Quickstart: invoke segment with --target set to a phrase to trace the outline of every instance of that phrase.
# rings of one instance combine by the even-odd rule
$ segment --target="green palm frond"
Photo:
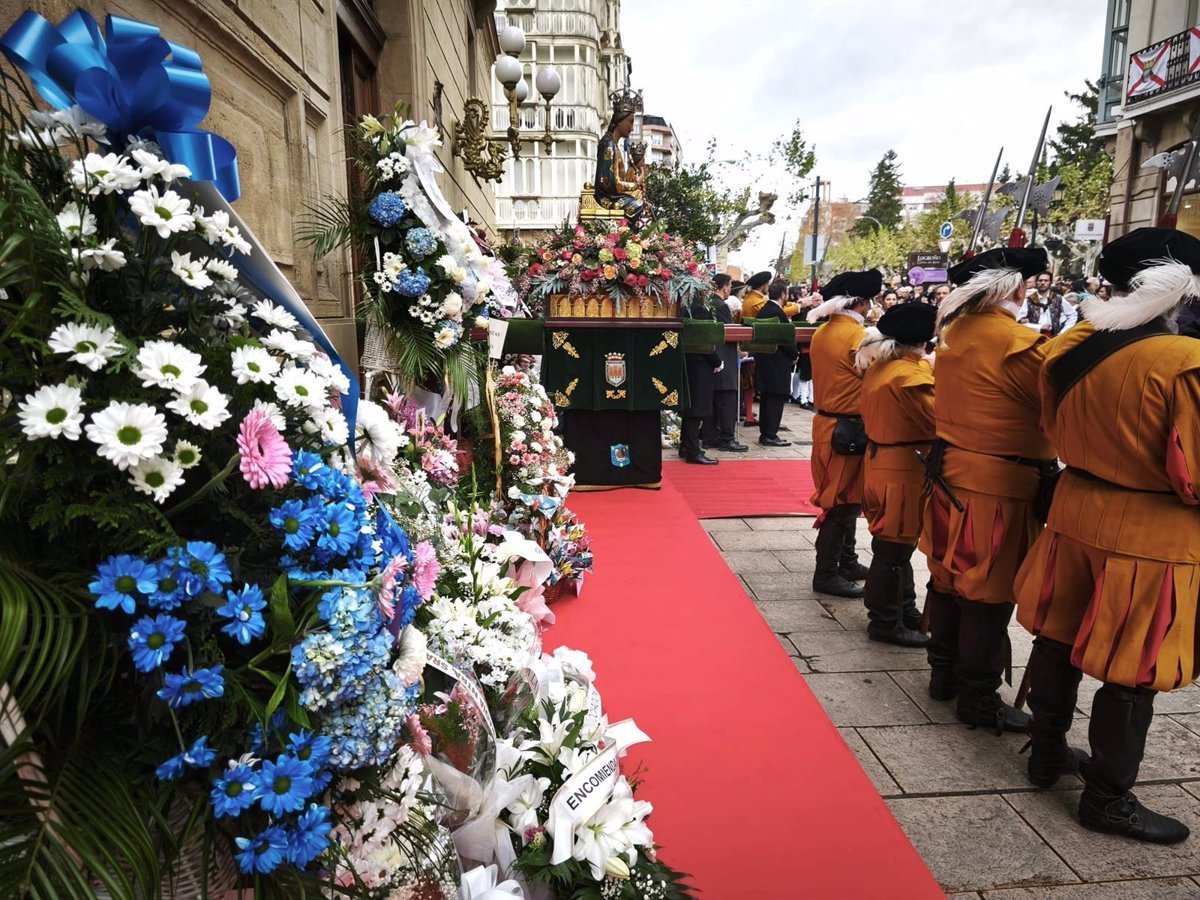
[[[299,218],[295,233],[296,240],[303,246],[311,246],[315,257],[319,259],[339,248],[350,245],[356,235],[353,205],[344,197],[331,197],[317,204],[304,204],[304,212]]]

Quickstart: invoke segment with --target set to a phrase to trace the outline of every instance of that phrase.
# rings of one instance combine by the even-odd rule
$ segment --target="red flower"
[[[596,270],[592,269],[584,269],[580,274],[581,281],[588,282],[592,281],[596,276]]]
[[[565,261],[570,261],[572,254],[570,250],[563,250],[560,254],[560,258]]]
[[[620,247],[616,247],[613,251],[614,258],[622,261],[627,259],[627,254],[626,250]]]
[[[628,227],[629,224],[626,218],[621,218],[618,222],[618,227]]]
[[[662,250],[661,250],[656,253],[657,257],[661,260],[665,260],[666,252]]]
[[[690,262],[686,265],[686,269],[689,274],[695,274],[698,269],[698,265],[694,262]]]
[[[673,274],[672,270],[664,266],[659,273],[659,277],[665,280],[670,280]]]
[[[630,273],[625,276],[624,283],[632,287],[636,287],[638,284],[638,280],[637,276],[632,273]]]
[[[647,276],[643,275],[637,277],[637,282],[638,286],[643,288],[647,286],[649,280]]]
[[[529,275],[534,276],[540,275],[544,272],[544,268],[540,263],[535,263],[529,267]]]

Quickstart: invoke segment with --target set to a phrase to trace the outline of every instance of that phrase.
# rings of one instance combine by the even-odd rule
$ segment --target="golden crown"
[[[609,97],[613,112],[613,120],[617,121],[643,111],[643,99],[641,90],[634,91],[627,88],[623,90],[610,92]]]

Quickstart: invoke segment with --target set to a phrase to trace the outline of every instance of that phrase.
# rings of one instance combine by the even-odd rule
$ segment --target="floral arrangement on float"
[[[694,248],[652,226],[638,233],[623,219],[612,225],[603,222],[563,226],[540,245],[525,248],[512,256],[513,283],[534,313],[555,317],[622,318],[678,318],[680,307],[712,290],[704,262],[696,257]]]

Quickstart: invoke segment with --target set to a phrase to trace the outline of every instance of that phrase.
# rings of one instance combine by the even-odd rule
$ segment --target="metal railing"
[[[1131,107],[1162,96],[1171,92],[1200,82],[1200,65],[1190,72],[1190,41],[1191,29],[1187,29],[1134,53],[1130,54],[1124,86],[1124,106]],[[1142,71],[1136,57],[1150,58],[1166,44],[1168,57],[1165,77],[1161,85],[1152,79],[1147,80],[1153,87],[1139,91],[1135,96],[1129,96],[1130,85],[1137,77],[1134,73]]]

